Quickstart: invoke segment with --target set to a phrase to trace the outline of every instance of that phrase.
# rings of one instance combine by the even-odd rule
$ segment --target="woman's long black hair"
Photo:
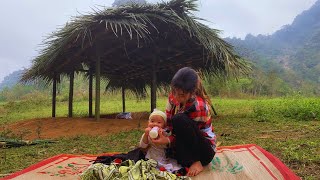
[[[171,87],[173,90],[176,89],[180,89],[184,92],[189,93],[193,93],[205,100],[209,105],[209,107],[211,114],[213,110],[212,107],[213,107],[210,98],[206,92],[205,88],[204,88],[200,78],[197,72],[193,69],[189,67],[185,67],[178,70],[172,79],[171,83]]]
[[[197,87],[198,80],[198,76],[196,72],[196,71],[191,68],[187,67],[185,67],[178,70],[172,79],[171,83],[171,87],[174,89],[180,89],[184,92],[189,93],[194,93]]]

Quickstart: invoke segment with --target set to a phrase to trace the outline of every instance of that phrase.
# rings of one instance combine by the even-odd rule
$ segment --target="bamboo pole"
[[[90,118],[93,117],[93,112],[92,108],[93,109],[92,107],[93,103],[92,104],[93,100],[93,74],[91,69],[90,67],[89,76],[89,116]]]
[[[101,60],[99,56],[98,55],[96,62],[96,91],[95,108],[95,118],[96,120],[100,120],[100,78],[101,62],[100,62]]]
[[[68,113],[68,117],[72,117],[73,115],[73,98],[74,82],[74,70],[70,75],[70,80],[69,95],[69,100]]]
[[[56,89],[57,83],[56,85],[57,79],[55,71],[54,73],[53,82],[52,97],[52,117],[56,117],[56,93],[57,87]]]
[[[126,109],[125,104],[125,88],[126,87],[122,86],[122,103],[123,107],[123,111],[124,113]]]
[[[152,71],[151,75],[152,73],[151,88],[151,113],[156,107],[156,95],[157,83],[156,68],[156,62],[154,58],[152,66]]]

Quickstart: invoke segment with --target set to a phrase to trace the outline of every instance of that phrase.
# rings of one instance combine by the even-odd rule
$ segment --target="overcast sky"
[[[111,6],[114,0],[19,0],[1,0],[0,13],[0,83],[5,76],[16,70],[30,67],[33,58],[37,56],[41,47],[39,46],[44,38],[49,34],[64,24],[73,16],[82,13],[90,12],[92,7],[99,5],[107,6]],[[318,0],[199,0],[199,11],[196,15],[210,21],[209,26],[213,28],[223,30],[221,37],[237,37],[244,38],[246,34],[250,33],[254,35],[263,34],[271,34],[286,24],[291,24],[295,17],[303,11],[308,9]],[[149,2],[161,2],[158,0],[146,0]]]

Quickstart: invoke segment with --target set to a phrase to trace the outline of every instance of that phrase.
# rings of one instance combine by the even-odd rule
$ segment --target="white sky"
[[[1,0],[0,10],[0,83],[5,76],[16,70],[30,67],[33,58],[37,56],[41,47],[39,46],[46,36],[68,21],[72,16],[91,11],[91,7],[94,7],[98,5],[111,6],[114,0],[25,0]],[[199,0],[199,11],[196,15],[209,21],[208,25],[213,28],[218,29],[223,31],[220,37],[237,37],[244,38],[246,34],[250,33],[254,35],[262,34],[267,35],[279,30],[284,25],[291,24],[295,17],[302,12],[310,8],[317,0]],[[161,2],[158,0],[146,0],[149,2]]]

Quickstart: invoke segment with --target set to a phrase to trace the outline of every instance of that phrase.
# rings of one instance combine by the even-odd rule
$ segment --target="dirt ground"
[[[127,131],[139,128],[139,123],[141,124],[141,128],[145,127],[147,122],[149,113],[145,112],[139,112],[137,113],[132,113],[132,119],[116,119],[116,114],[102,115],[100,120],[98,121],[93,118],[45,118],[28,120],[24,121],[20,121],[12,124],[9,124],[4,127],[0,127],[0,131],[6,129],[7,131],[11,131],[17,136],[22,136],[23,140],[28,140],[39,139],[39,135],[41,139],[55,139],[63,137],[73,137],[79,135],[106,135],[122,131]]]

